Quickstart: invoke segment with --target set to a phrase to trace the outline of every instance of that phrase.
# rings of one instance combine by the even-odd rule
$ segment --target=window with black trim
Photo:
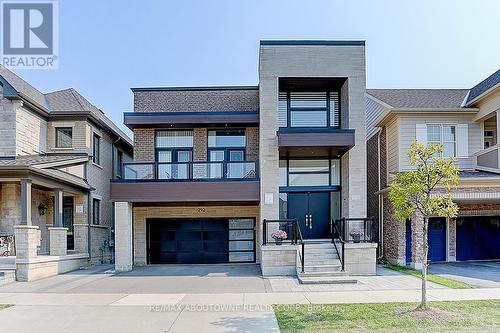
[[[193,149],[193,130],[162,130],[156,132],[155,144],[156,148],[156,160],[158,163],[157,171],[158,179],[190,179],[190,165],[193,159],[192,153]]]
[[[340,160],[336,158],[328,159],[329,158],[317,159],[298,159],[290,158],[289,160],[281,159],[279,163],[280,187],[293,187],[298,186],[302,187],[321,186],[340,186]]]
[[[72,148],[72,133],[73,129],[70,127],[59,127],[55,129],[55,147],[58,148]]]
[[[99,199],[93,198],[93,224],[95,225],[99,225],[100,223],[100,205],[101,201]]]
[[[339,91],[283,91],[279,93],[278,114],[278,119],[279,127],[331,127],[336,128],[340,127]]]
[[[122,172],[123,156],[123,152],[117,149],[116,152],[116,159],[115,163],[116,177],[122,178]]]
[[[100,165],[100,148],[101,144],[100,140],[101,140],[100,136],[95,133],[94,132],[93,141],[93,163]]]

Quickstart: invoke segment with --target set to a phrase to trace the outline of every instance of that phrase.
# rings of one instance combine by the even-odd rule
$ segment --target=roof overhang
[[[500,83],[498,83],[492,87],[474,98],[466,103],[466,106],[470,106],[473,105],[489,95],[489,94],[494,92],[495,91],[500,88]]]
[[[314,129],[309,128],[305,129],[295,129],[280,129],[278,132],[278,142],[280,154],[297,155],[313,156],[328,155],[342,155],[355,145],[355,129]]]
[[[235,127],[242,126],[259,126],[259,111],[245,112],[130,112],[124,113],[124,124],[131,129],[144,127],[151,128],[193,126],[191,127],[231,126]]]
[[[72,180],[70,176],[66,177],[60,177],[64,173],[61,171],[46,169],[42,169],[34,167],[0,167],[0,182],[7,182],[18,181],[21,179],[30,179],[40,185],[51,189],[60,188],[68,192],[87,192],[92,189],[90,185],[83,180],[80,181]]]
[[[396,115],[432,115],[441,114],[454,115],[475,114],[479,112],[479,108],[392,108],[381,114],[377,119],[374,126],[379,127],[383,126]]]
[[[205,202],[235,202],[258,203],[260,200],[260,188],[258,180],[252,181],[181,181],[177,182],[161,181],[140,181],[112,180],[110,193],[111,201],[118,202],[122,201],[126,202],[143,203],[182,203]]]

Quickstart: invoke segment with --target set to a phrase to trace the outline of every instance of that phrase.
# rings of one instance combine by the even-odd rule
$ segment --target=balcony
[[[258,202],[260,197],[259,188],[258,163],[254,161],[222,162],[204,162],[164,163],[123,163],[123,179],[111,180],[111,201],[147,202]]]
[[[499,161],[500,155],[499,151],[500,147],[500,144],[496,144],[488,148],[482,150],[474,154],[475,169],[489,172],[500,173],[500,159]]]

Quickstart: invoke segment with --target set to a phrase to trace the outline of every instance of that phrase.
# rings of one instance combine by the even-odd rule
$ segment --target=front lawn
[[[417,311],[413,311],[416,307],[417,303],[392,303],[358,304],[301,305],[275,305],[274,308],[281,332],[370,332],[374,331],[385,332],[500,332],[500,300],[481,301],[429,302],[433,312],[427,314]]]
[[[427,280],[450,288],[457,289],[469,289],[473,287],[464,283],[451,279],[439,276],[432,274],[427,274]],[[384,267],[392,270],[411,275],[416,277],[421,278],[421,272],[416,270],[396,265],[385,265]]]

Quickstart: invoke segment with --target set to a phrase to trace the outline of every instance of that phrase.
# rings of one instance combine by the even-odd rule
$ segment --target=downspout
[[[91,263],[91,257],[92,259],[91,250],[91,213],[90,215],[91,209],[91,191],[89,191],[87,197],[88,195],[88,212],[87,216],[88,222],[88,245],[87,243],[88,249],[89,259],[89,263]]]
[[[379,217],[378,215],[379,221],[379,258],[382,258],[384,254],[383,251],[384,247],[383,246],[384,239],[383,238],[384,223],[383,216],[383,196],[379,194],[378,196],[379,208]],[[380,181],[381,173],[381,136],[382,130],[380,127],[377,136],[377,144],[378,166],[377,171],[378,191],[382,190],[381,189],[381,179]]]

